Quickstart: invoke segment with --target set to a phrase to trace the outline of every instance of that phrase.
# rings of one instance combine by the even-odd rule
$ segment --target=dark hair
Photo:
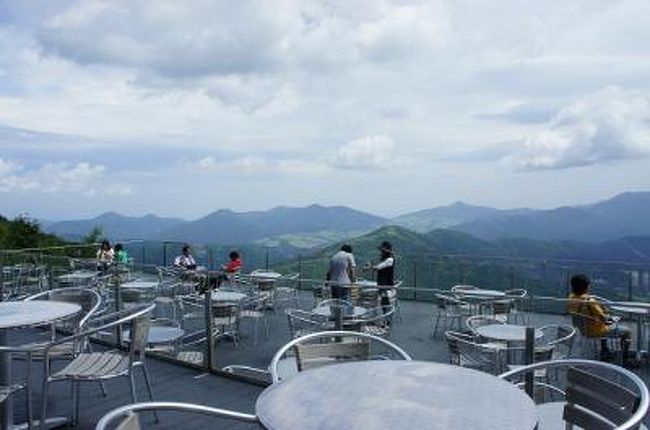
[[[123,249],[123,245],[121,243],[117,243],[114,247],[115,252],[122,251]]]
[[[572,289],[572,293],[576,295],[580,295],[584,294],[588,291],[591,281],[587,275],[583,274],[578,274],[571,277],[570,282]]]
[[[240,256],[240,254],[235,250],[234,250],[229,253],[229,258],[232,260],[238,259]]]
[[[380,250],[384,250],[390,252],[392,252],[392,244],[388,241],[382,241],[379,248]]]
[[[182,253],[185,253],[187,251],[189,254],[190,248],[190,246],[186,244],[182,248]]]
[[[106,247],[110,248],[111,246],[109,240],[105,239],[101,241],[101,249],[104,249]]]
[[[345,244],[341,246],[341,250],[345,252],[352,253],[352,249],[351,245],[347,244]]]

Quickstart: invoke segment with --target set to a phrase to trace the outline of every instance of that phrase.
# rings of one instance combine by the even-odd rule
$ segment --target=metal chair
[[[268,340],[269,336],[269,326],[266,312],[265,311],[265,298],[258,294],[254,294],[243,299],[239,303],[239,317],[241,321],[250,320],[253,324],[253,342],[255,346],[258,341],[258,331],[260,320],[264,322],[265,335]]]
[[[528,296],[528,291],[525,289],[511,289],[504,292],[512,301],[512,305],[510,309],[509,315],[509,319],[512,318],[513,322],[518,323],[520,319],[522,324],[526,324],[529,318],[527,316],[525,306],[525,302]]]
[[[333,325],[328,317],[297,309],[286,309],[285,312],[287,316],[291,338],[298,338],[304,335],[329,329],[333,328]]]
[[[97,423],[95,430],[107,430],[116,420],[121,419],[116,430],[141,430],[138,415],[134,412],[145,411],[172,411],[205,415],[222,418],[227,418],[242,422],[257,423],[258,418],[254,415],[196,404],[173,402],[151,402],[147,403],[135,403],[117,408],[104,415]]]
[[[470,305],[467,303],[451,295],[440,293],[436,293],[434,296],[437,309],[437,317],[434,324],[433,335],[435,338],[441,319],[447,323],[445,329],[449,329],[454,326],[454,322],[459,330],[462,324],[462,320],[470,315]]]
[[[467,318],[466,323],[466,327],[473,333],[478,336],[478,334],[476,331],[477,328],[482,326],[496,324],[505,324],[505,321],[492,316],[480,315],[474,315]]]
[[[445,337],[448,348],[450,363],[453,364],[482,371],[489,373],[496,374],[503,368],[505,364],[502,359],[501,348],[492,343],[481,343],[473,334],[453,331],[445,331]]]
[[[72,413],[71,421],[73,425],[78,421],[79,383],[89,381],[100,381],[120,377],[129,377],[131,393],[133,402],[137,402],[134,371],[137,366],[142,369],[149,397],[153,400],[149,374],[145,362],[145,352],[148,337],[150,314],[156,305],[152,304],[146,306],[129,310],[124,310],[103,316],[99,321],[105,322],[101,326],[86,330],[69,337],[51,343],[43,349],[44,361],[41,414],[42,424],[47,414],[47,402],[50,383],[67,380],[71,381],[72,395]],[[52,373],[49,357],[50,352],[54,350],[60,345],[67,342],[79,343],[85,341],[90,336],[101,331],[116,329],[124,325],[129,325],[131,336],[128,351],[124,352],[117,350],[98,352],[81,352],[61,370]]]
[[[592,430],[618,430],[637,429],[648,411],[650,404],[648,387],[637,375],[619,366],[607,363],[578,359],[564,359],[532,364],[503,374],[498,377],[512,382],[521,387],[525,386],[523,379],[526,374],[541,369],[553,370],[564,375],[554,379],[554,383],[533,381],[533,397],[537,404],[539,419],[539,428],[560,428],[572,429],[576,427]]]
[[[275,303],[282,304],[289,303],[296,308],[300,307],[299,291],[295,284],[300,276],[299,272],[294,274],[290,274],[283,277],[283,283],[275,287]],[[292,283],[291,285],[287,283]]]
[[[351,361],[361,361],[373,359],[392,359],[411,360],[410,355],[396,345],[380,337],[358,332],[344,331],[325,331],[310,334],[294,339],[280,348],[273,358],[269,367],[273,383],[281,381],[279,363],[290,357],[294,357],[298,372],[321,366]]]
[[[223,302],[212,303],[213,337],[217,338],[226,337],[232,338],[235,346],[238,347],[239,333],[240,311],[239,304]]]
[[[353,320],[346,325],[352,324],[353,325],[358,324],[360,332],[386,338],[390,336],[393,316],[396,311],[395,307],[391,306],[377,306],[365,312],[360,319]]]

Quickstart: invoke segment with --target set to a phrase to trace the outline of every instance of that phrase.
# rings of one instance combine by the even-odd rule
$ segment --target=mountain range
[[[453,204],[409,213],[390,219],[342,206],[277,207],[266,211],[236,212],[226,209],[219,210],[193,221],[147,215],[142,217],[130,217],[111,212],[86,220],[52,222],[43,224],[46,231],[74,240],[85,236],[95,227],[99,227],[107,237],[114,239],[136,239],[186,241],[190,243],[236,245],[254,243],[271,245],[281,242],[304,248],[322,247],[342,239],[357,236],[385,225],[396,225],[420,233],[434,232],[438,229],[456,230],[484,240],[524,240],[600,242],[611,241],[626,237],[650,236],[650,224],[646,220],[650,210],[650,192],[622,193],[610,199],[589,205],[569,206],[546,210],[534,209],[500,209],[457,202]]]

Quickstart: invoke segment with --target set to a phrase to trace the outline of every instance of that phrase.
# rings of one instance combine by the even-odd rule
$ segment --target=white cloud
[[[100,195],[120,196],[131,194],[132,190],[130,186],[115,182],[110,178],[106,176],[106,168],[102,165],[83,162],[73,165],[61,162],[57,163],[46,163],[35,169],[29,169],[13,161],[0,160],[0,192],[9,193],[44,193],[48,194],[77,193],[87,196]]]
[[[337,153],[332,162],[334,166],[342,168],[357,169],[390,169],[404,164],[406,160],[405,157],[398,155],[395,150],[395,145],[392,139],[386,136],[379,135],[367,136],[355,139],[338,149]]]
[[[559,110],[544,129],[527,137],[521,149],[503,159],[505,163],[519,169],[556,169],[605,163],[650,156],[650,99],[644,92],[625,90],[615,87],[608,87]]]

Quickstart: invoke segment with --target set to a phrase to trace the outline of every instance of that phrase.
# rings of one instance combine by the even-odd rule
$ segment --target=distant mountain
[[[338,206],[329,207],[317,205],[313,205],[301,208],[285,207],[279,207],[266,211],[244,212],[240,213],[229,210],[219,210],[193,222],[175,226],[161,233],[161,238],[166,239],[187,241],[193,243],[205,243],[238,244],[278,237],[283,235],[310,234],[322,232],[332,232],[339,233],[368,231],[385,223],[383,218],[346,207]]]
[[[636,192],[622,194],[601,202],[589,205],[570,207],[562,207],[550,210],[535,210],[517,214],[510,214],[481,218],[451,227],[483,239],[509,238],[522,238],[546,240],[572,240],[592,242],[602,242],[628,236],[643,236],[650,235],[650,224],[647,219],[650,208],[650,192]]]
[[[112,240],[118,240],[135,238],[142,239],[157,239],[162,232],[174,226],[185,224],[186,221],[174,218],[165,218],[152,215],[146,215],[142,217],[136,217],[126,216],[113,212],[107,212],[92,219],[51,222],[44,226],[45,230],[50,233],[72,240],[78,240],[86,235],[96,227],[100,228],[106,237],[108,237]]]
[[[481,219],[514,214],[527,213],[528,209],[516,209],[504,210],[483,206],[470,205],[459,201],[450,205],[421,210],[399,216],[391,220],[391,223],[422,233],[437,229],[453,227],[460,224]]]

